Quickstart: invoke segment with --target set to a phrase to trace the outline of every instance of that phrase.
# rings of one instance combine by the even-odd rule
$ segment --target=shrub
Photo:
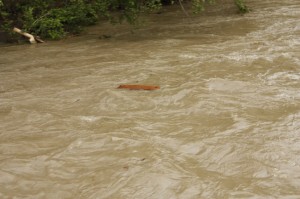
[[[24,30],[41,36],[46,38],[57,39],[61,38],[68,33],[76,34],[81,31],[83,26],[94,24],[98,19],[97,7],[100,11],[101,5],[99,4],[95,5],[101,1],[97,2],[78,0],[70,0],[64,1],[50,0],[46,1],[38,0],[1,0],[0,5],[0,16],[1,28],[6,31],[10,31],[14,25]]]
[[[104,17],[112,21],[121,21],[125,20],[134,25],[138,20],[139,13],[161,9],[162,4],[170,4],[183,1],[184,0],[102,0],[46,0],[0,0],[0,17],[1,29],[10,33],[12,28],[15,26],[36,35],[38,35],[44,38],[59,39],[69,33],[74,34],[78,34],[82,29],[82,27],[96,23],[99,17]],[[196,12],[203,10],[204,3],[209,2],[214,2],[214,0],[191,0]],[[241,12],[246,12],[249,10],[242,0],[233,0]],[[117,15],[110,13],[118,13]]]
[[[234,0],[235,5],[240,9],[238,10],[242,13],[246,13],[249,12],[249,9],[246,5],[243,0]]]

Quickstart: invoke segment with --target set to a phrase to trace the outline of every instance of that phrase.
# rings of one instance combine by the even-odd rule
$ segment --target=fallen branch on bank
[[[28,41],[32,44],[37,43],[44,43],[44,41],[39,38],[39,37],[31,35],[31,34],[24,32],[21,30],[15,27],[13,28],[13,32],[14,32],[18,33],[24,36],[30,40]]]

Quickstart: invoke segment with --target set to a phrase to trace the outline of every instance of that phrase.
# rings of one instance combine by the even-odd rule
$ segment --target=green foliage
[[[242,13],[246,13],[249,12],[249,9],[246,5],[243,0],[234,0],[235,5],[240,9],[238,10]]]
[[[196,13],[196,14],[203,11],[204,9],[205,4],[207,3],[211,4],[215,3],[215,0],[193,0],[192,3],[193,3],[194,13]]]
[[[50,0],[46,1],[40,0],[1,0],[0,5],[0,18],[1,28],[7,31],[11,30],[15,26],[29,32],[45,38],[58,39],[64,36],[68,33],[77,34],[82,30],[82,26],[85,26],[95,24],[100,14],[99,11],[108,9],[108,7],[104,7],[101,0],[94,1],[88,0],[64,0],[66,1]]]
[[[144,6],[144,9],[150,11],[155,11],[161,9],[162,5],[162,4],[161,0],[153,0],[151,1],[147,1]]]
[[[59,39],[65,36],[65,32],[64,30],[62,21],[60,19],[50,18],[46,18],[46,17],[41,19],[36,23],[35,24],[34,29],[36,34],[39,35],[53,39]]]
[[[14,26],[20,28],[33,34],[38,35],[44,38],[59,39],[70,33],[73,34],[77,34],[86,26],[94,24],[102,17],[112,21],[119,22],[126,21],[132,24],[136,24],[139,20],[139,14],[146,12],[151,12],[159,10],[164,5],[178,3],[180,3],[184,0],[46,0],[0,0],[0,26],[2,30],[10,32]],[[214,3],[214,0],[185,0],[192,2],[195,13],[202,11],[204,8],[205,3]],[[248,9],[243,0],[233,0],[241,12],[247,12]]]

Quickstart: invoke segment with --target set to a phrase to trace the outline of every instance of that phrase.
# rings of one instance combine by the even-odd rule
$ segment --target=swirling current
[[[228,1],[209,7],[200,15],[187,17],[177,8],[170,6],[160,14],[154,14],[146,18],[146,25],[134,31],[126,25],[113,26],[106,23],[91,28],[82,36],[59,41],[51,41],[37,45],[0,46],[0,198],[7,199],[60,198],[105,199],[171,199],[276,198],[285,199],[300,198],[300,0],[272,0],[266,1],[250,0],[246,3],[253,11],[243,16],[236,14],[236,8]],[[116,89],[121,84],[135,84],[160,85],[160,90],[151,91]],[[110,39],[98,39],[102,34],[112,34]]]

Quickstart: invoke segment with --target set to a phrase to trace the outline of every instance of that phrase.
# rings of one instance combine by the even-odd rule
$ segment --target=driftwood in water
[[[43,43],[45,42],[38,37],[32,35],[28,33],[24,32],[21,30],[15,27],[14,26],[13,31],[22,35],[29,39],[29,42],[32,44],[39,42],[39,43]]]

